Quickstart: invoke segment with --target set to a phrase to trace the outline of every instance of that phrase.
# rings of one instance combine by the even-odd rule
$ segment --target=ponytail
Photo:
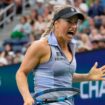
[[[53,28],[54,22],[52,19],[51,21],[44,33],[43,33],[41,37],[45,37],[47,35],[51,32]]]

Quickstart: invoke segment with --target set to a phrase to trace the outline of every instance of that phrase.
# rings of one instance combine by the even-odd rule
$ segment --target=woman
[[[32,105],[34,102],[34,100],[31,95],[29,91],[27,80],[27,76],[30,71],[33,70],[34,74],[34,80],[35,84],[34,88],[35,92],[36,93],[43,90],[55,87],[72,87],[72,81],[75,82],[87,81],[92,80],[105,80],[104,78],[102,78],[105,74],[104,75],[105,70],[105,66],[100,67],[102,68],[97,68],[97,63],[94,65],[88,74],[79,74],[75,73],[76,66],[75,53],[75,45],[73,39],[72,39],[75,35],[77,28],[77,23],[79,19],[83,20],[84,18],[82,14],[77,11],[74,7],[68,6],[58,6],[60,7],[56,8],[55,9],[54,15],[49,28],[48,28],[42,36],[43,36],[40,40],[33,42],[31,46],[28,49],[24,59],[16,75],[17,84],[24,101],[24,105]],[[73,101],[72,100],[68,100],[68,102],[64,102],[54,103],[52,104],[54,105],[73,105]],[[49,104],[49,105],[53,105],[51,104]]]

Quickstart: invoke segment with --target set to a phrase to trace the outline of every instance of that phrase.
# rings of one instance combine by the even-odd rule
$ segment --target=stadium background
[[[83,73],[87,73],[90,69],[96,60],[97,61],[99,62],[99,67],[105,64],[105,0],[13,0],[0,0],[0,105],[22,105],[23,101],[21,96],[17,88],[15,78],[16,71],[17,71],[26,51],[29,46],[34,40],[38,40],[46,28],[48,23],[51,18],[51,14],[53,6],[56,4],[60,5],[66,3],[66,2],[69,4],[74,5],[79,8],[81,12],[83,12],[86,18],[85,21],[80,24],[76,37],[75,37],[77,45],[76,53],[77,63],[77,72]],[[80,88],[81,92],[80,96],[75,96],[75,101],[76,105],[94,105],[92,104],[100,105],[104,105],[105,101],[104,99],[105,97],[105,82],[103,81],[96,81],[94,82],[83,82],[79,84],[79,83],[74,84],[74,86]],[[33,92],[32,72],[29,76],[28,80],[30,85],[30,91]],[[24,25],[20,24],[21,23],[22,18],[24,22]]]

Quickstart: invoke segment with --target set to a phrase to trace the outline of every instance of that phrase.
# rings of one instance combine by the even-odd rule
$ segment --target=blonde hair
[[[52,17],[54,17],[55,15],[56,14],[63,9],[69,7],[73,7],[70,5],[56,5],[56,7],[55,5],[53,11],[55,12],[52,13]],[[52,19],[54,18],[52,18],[51,21],[48,26],[44,33],[43,32],[42,37],[46,36],[52,31],[54,27],[54,22],[56,22]]]

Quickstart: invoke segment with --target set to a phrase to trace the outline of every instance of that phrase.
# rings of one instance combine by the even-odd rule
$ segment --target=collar
[[[48,44],[55,46],[59,46],[57,41],[56,37],[52,31],[48,36]]]
[[[48,36],[48,44],[52,45],[53,46],[59,46],[57,39],[53,32],[51,32]],[[74,45],[76,42],[75,38],[74,40],[73,38],[69,44],[70,47],[72,44]]]

